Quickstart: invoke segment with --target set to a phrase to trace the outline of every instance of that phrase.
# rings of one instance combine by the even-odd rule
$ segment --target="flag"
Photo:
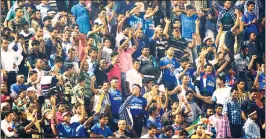
[[[199,122],[200,124],[201,118],[201,114],[190,126],[191,128],[187,131],[189,135],[190,136],[194,134],[195,133],[194,128],[194,126],[198,124]]]

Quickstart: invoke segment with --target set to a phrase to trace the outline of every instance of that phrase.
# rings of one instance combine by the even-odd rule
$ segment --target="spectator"
[[[110,137],[108,138],[112,137],[116,137],[115,136],[108,126],[107,127],[108,120],[108,116],[106,115],[100,115],[99,118],[99,123],[95,124],[92,128],[91,130],[90,137],[94,138],[97,137],[104,137],[102,138],[106,137],[104,138]]]
[[[156,126],[152,124],[152,126],[151,124],[148,128],[148,133],[140,137],[141,138],[156,138],[155,134],[156,134],[157,127]]]
[[[5,118],[1,121],[1,129],[4,133],[5,137],[16,137],[18,136],[17,131],[17,129],[16,129],[14,124],[13,121],[14,116],[13,111],[6,111],[4,115]]]
[[[254,121],[256,121],[258,115],[256,111],[256,110],[252,112],[252,111],[251,109],[248,115],[248,118],[244,125],[244,129],[245,135],[247,138],[260,138],[260,130],[258,124]]]
[[[216,111],[215,115],[213,115],[209,117],[210,123],[208,125],[208,131],[211,132],[211,128],[212,124],[214,126],[217,133],[216,137],[218,138],[219,137],[225,138],[226,137],[231,137],[231,133],[230,128],[229,121],[227,116],[222,114],[223,106],[223,105],[218,103],[218,104],[215,105],[215,113]]]
[[[21,90],[27,90],[27,86],[24,84],[25,79],[24,75],[19,74],[16,76],[17,82],[11,85],[10,89],[11,93],[10,96],[14,99],[16,99],[18,95],[18,94],[20,91]]]
[[[241,105],[238,101],[239,95],[239,93],[236,88],[232,88],[230,91],[231,95],[229,99],[225,103],[223,109],[223,113],[227,115],[230,123],[230,127],[233,139],[234,138],[242,137],[241,136],[241,125],[242,127],[241,113],[238,112],[241,111]]]
[[[79,26],[79,31],[84,34],[87,34],[90,30],[90,25],[89,20],[90,20],[88,11],[85,9],[85,5],[84,1],[80,1],[80,2],[72,7],[71,11],[76,20],[76,21]]]
[[[245,31],[246,35],[247,33],[246,37],[247,36],[253,32],[256,34],[254,35],[258,35],[258,28],[256,27],[257,21],[258,23],[257,15],[254,14],[253,11],[255,7],[255,2],[251,1],[248,1],[246,4],[247,10],[244,16],[243,15],[243,20],[246,33]],[[247,40],[247,37],[246,38]]]

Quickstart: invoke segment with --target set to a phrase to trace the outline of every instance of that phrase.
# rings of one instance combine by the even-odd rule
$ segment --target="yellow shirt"
[[[27,120],[32,121],[34,119],[33,115],[29,112],[27,112]],[[38,120],[34,123],[39,132],[41,131],[40,124],[40,120]],[[40,138],[40,136],[35,134],[32,134],[32,138]]]
[[[153,95],[152,92],[147,92],[149,93],[146,93],[142,96],[147,99],[147,103],[148,102],[153,99],[154,100],[157,102],[159,108],[162,108],[163,105],[161,100],[159,96],[157,95]]]
[[[201,136],[199,136],[196,134],[197,135],[192,135],[191,138],[201,138]],[[205,138],[212,138],[208,135],[205,135],[204,139]]]

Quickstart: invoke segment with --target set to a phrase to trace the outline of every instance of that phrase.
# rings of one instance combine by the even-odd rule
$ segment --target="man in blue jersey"
[[[119,81],[117,77],[113,76],[110,80],[111,87],[109,91],[109,97],[111,104],[111,109],[112,117],[110,121],[110,125],[112,130],[115,131],[119,130],[118,129],[117,125],[118,125],[119,116],[118,113],[119,109],[122,104],[122,93],[117,89],[118,85],[118,81]]]
[[[147,105],[147,100],[141,96],[140,95],[141,86],[137,84],[133,84],[132,89],[132,91],[134,95],[132,99],[129,104],[129,108],[132,115],[133,121],[134,121],[133,128],[138,136],[139,137],[141,136],[143,124],[143,119],[144,111]]]

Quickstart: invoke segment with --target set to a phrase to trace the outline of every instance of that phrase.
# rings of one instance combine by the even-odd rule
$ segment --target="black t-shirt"
[[[24,121],[20,121],[15,124],[15,128],[17,129],[18,137],[23,138],[31,138],[32,136],[32,134],[31,133],[27,134],[25,130],[23,129],[29,124],[31,123],[27,120],[22,120]]]

